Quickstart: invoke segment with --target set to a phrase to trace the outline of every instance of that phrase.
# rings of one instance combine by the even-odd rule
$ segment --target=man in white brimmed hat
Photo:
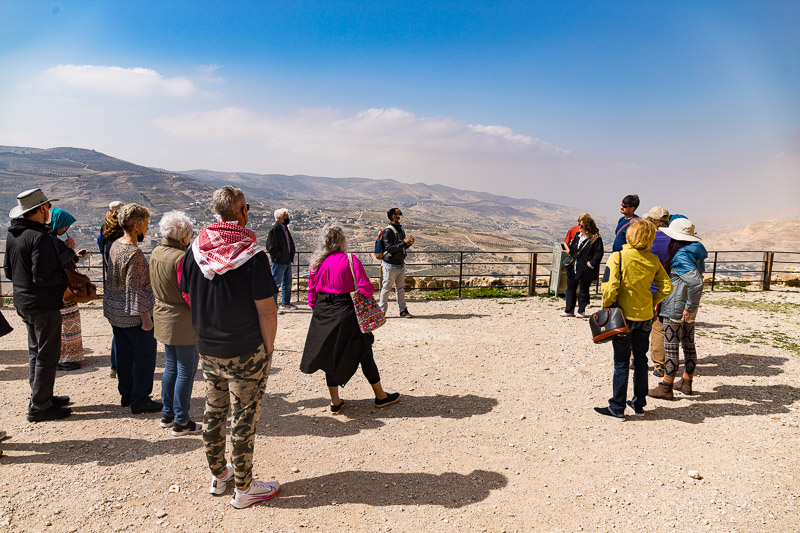
[[[17,196],[17,205],[8,213],[12,220],[8,231],[4,268],[5,277],[12,281],[14,306],[28,329],[29,361],[29,376],[31,395],[27,418],[31,422],[60,419],[71,415],[71,409],[65,407],[70,401],[68,396],[53,396],[54,383],[61,351],[61,340],[63,295],[69,283],[55,243],[46,226],[51,217],[51,203],[58,199],[49,199],[39,188],[26,191]]]

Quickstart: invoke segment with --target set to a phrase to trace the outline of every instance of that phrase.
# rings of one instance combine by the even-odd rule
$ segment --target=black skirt
[[[364,357],[372,354],[372,346],[374,339],[372,333],[363,334],[359,328],[352,300],[349,294],[319,294],[313,312],[299,370],[307,374],[322,370],[340,386],[344,386],[355,373]]]

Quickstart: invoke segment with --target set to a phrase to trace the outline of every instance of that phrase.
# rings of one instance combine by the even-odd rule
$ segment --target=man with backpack
[[[415,238],[411,235],[406,236],[401,224],[403,215],[399,208],[392,208],[386,212],[390,223],[382,232],[376,245],[376,258],[382,259],[382,269],[383,281],[379,301],[380,308],[386,313],[388,306],[388,295],[393,285],[397,293],[397,299],[401,317],[408,318],[412,317],[406,306],[405,297],[405,267],[406,249],[413,245]]]

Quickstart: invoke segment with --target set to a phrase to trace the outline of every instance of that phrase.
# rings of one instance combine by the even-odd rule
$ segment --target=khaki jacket
[[[609,256],[604,274],[602,288],[603,297],[602,302],[603,309],[617,304],[627,321],[646,321],[654,318],[654,308],[671,293],[673,289],[670,279],[657,256],[652,253],[635,249],[630,244],[624,244],[622,251],[613,253]],[[654,294],[650,292],[651,283],[655,283],[657,289]],[[622,279],[620,279],[620,271],[619,260],[622,255]]]
[[[155,338],[166,345],[194,345],[196,341],[192,326],[190,309],[183,297],[178,287],[177,274],[177,266],[187,250],[177,241],[170,239],[164,238],[159,246],[154,249],[150,258],[150,271],[151,283],[155,298],[155,304],[153,312],[154,330]]]

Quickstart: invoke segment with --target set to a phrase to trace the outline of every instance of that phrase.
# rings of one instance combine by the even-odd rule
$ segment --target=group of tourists
[[[695,232],[695,226],[684,215],[672,214],[662,206],[655,206],[642,218],[634,214],[640,203],[638,195],[628,195],[623,198],[611,254],[606,263],[602,284],[602,308],[619,307],[630,332],[612,339],[614,358],[613,394],[606,406],[593,409],[599,414],[620,421],[625,421],[624,411],[629,407],[637,417],[643,415],[647,397],[672,401],[675,391],[690,396],[697,362],[695,343],[695,321],[703,289],[703,275],[708,254]],[[578,216],[578,225],[570,230],[564,243],[568,246],[566,304],[562,317],[588,318],[589,288],[598,278],[603,252],[602,240],[596,225],[588,212]],[[655,388],[648,389],[648,349],[654,366],[653,374],[661,380]],[[684,371],[676,381],[679,369],[679,346],[684,350]],[[633,367],[633,397],[627,401],[629,372]],[[578,310],[575,314],[576,291]]]
[[[150,210],[135,203],[111,202],[97,241],[103,257],[104,279],[103,312],[112,329],[111,376],[116,378],[121,405],[136,414],[161,412],[160,426],[171,430],[173,437],[203,433],[204,448],[212,477],[209,493],[221,496],[231,481],[235,486],[231,505],[240,508],[274,497],[280,484],[252,479],[252,459],[255,431],[274,350],[278,313],[291,309],[291,268],[296,250],[288,225],[291,220],[287,209],[277,209],[265,250],[256,241],[256,234],[247,227],[250,208],[241,189],[228,186],[215,190],[212,201],[216,222],[201,229],[195,240],[192,220],[182,211],[166,212],[159,221],[161,240],[148,259],[139,246],[150,229]],[[4,269],[13,286],[15,308],[28,329],[31,396],[27,417],[31,423],[70,417],[70,397],[54,395],[56,370],[78,370],[83,352],[77,305],[63,300],[70,282],[66,274],[87,251],[76,251],[73,239],[60,240],[76,218],[51,204],[60,200],[50,199],[38,188],[18,194],[7,241]],[[373,287],[359,258],[347,252],[347,238],[341,226],[325,227],[309,271],[308,303],[313,312],[300,367],[304,373],[324,372],[333,414],[339,414],[345,403],[339,393],[360,367],[373,390],[375,407],[382,408],[400,401],[400,393],[384,391],[372,349],[374,335],[360,331],[350,293],[358,290],[365,298],[373,297]],[[385,310],[392,284],[397,287],[401,317],[411,317],[403,299],[405,250],[413,244],[413,236],[406,237],[399,220],[399,208],[387,212],[390,227],[383,268],[392,271],[381,299]],[[205,426],[190,419],[190,399],[199,361],[206,384]],[[158,342],[164,343],[166,357],[161,390],[161,402],[151,399]],[[226,460],[226,423],[231,412],[231,462]],[[11,329],[3,318],[0,336]]]

